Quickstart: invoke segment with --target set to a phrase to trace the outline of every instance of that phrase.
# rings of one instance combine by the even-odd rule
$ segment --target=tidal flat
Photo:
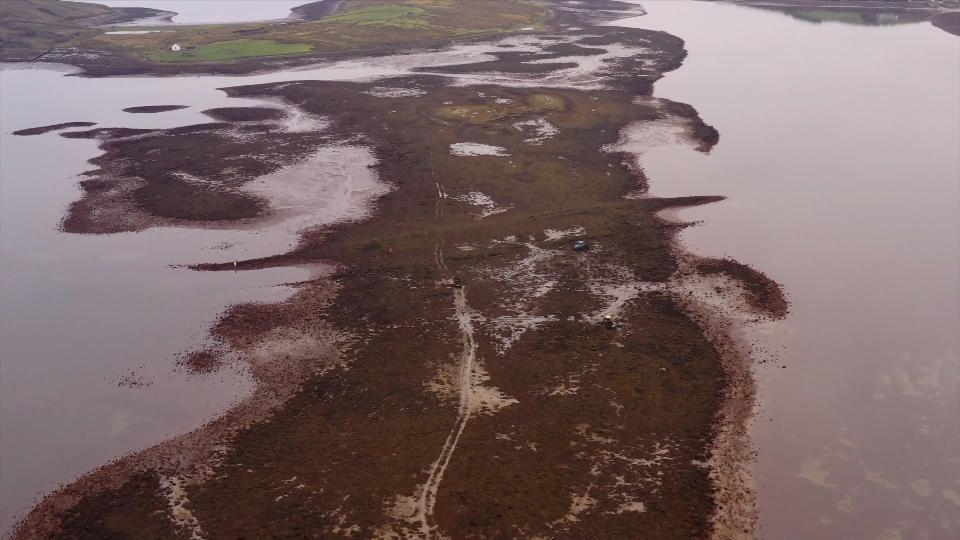
[[[58,235],[109,244],[122,239],[145,250],[154,237],[175,230],[181,237],[153,256],[166,273],[205,283],[246,282],[270,294],[206,304],[204,317],[191,323],[199,340],[167,335],[164,354],[146,354],[123,381],[136,393],[145,374],[173,365],[231,397],[203,415],[106,451],[113,460],[47,493],[16,525],[14,537],[199,537],[304,535],[381,537],[649,537],[653,538],[748,537],[759,532],[749,427],[756,403],[754,343],[743,330],[788,320],[793,308],[787,291],[751,261],[691,250],[678,240],[692,225],[674,218],[686,209],[726,204],[725,191],[707,186],[665,197],[656,187],[673,173],[656,173],[656,153],[671,147],[708,159],[723,137],[695,108],[654,92],[654,83],[683,64],[688,51],[680,37],[620,21],[645,14],[638,5],[603,0],[590,4],[551,2],[547,11],[524,11],[534,26],[488,29],[449,40],[427,31],[420,49],[408,49],[418,11],[400,10],[392,44],[312,57],[162,66],[151,77],[82,79],[91,83],[152,87],[111,104],[117,112],[86,116],[97,125],[47,125],[22,134],[78,146],[90,164],[61,208]],[[151,72],[143,58],[113,63],[101,53],[85,59],[73,52],[49,57],[78,64],[88,77]],[[339,21],[382,21],[385,13],[347,1]],[[159,36],[118,35],[148,48]],[[156,311],[182,309],[157,299]]]

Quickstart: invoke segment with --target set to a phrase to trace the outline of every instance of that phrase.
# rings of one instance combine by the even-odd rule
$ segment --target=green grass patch
[[[561,96],[549,94],[539,93],[527,96],[526,100],[528,105],[533,108],[539,110],[549,110],[551,111],[566,110],[567,105]]]
[[[312,50],[312,46],[304,43],[283,43],[271,40],[239,39],[198,45],[193,49],[184,49],[180,51],[172,51],[168,49],[163,51],[150,51],[143,54],[150,60],[161,62],[206,62],[225,61],[246,58],[308,53]]]
[[[388,26],[402,28],[427,28],[431,26],[425,17],[427,11],[421,7],[392,4],[385,4],[354,9],[323,19],[325,24],[343,24],[365,26]]]

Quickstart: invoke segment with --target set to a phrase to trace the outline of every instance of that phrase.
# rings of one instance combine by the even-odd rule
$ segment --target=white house
[[[176,43],[171,46],[171,50],[176,52],[181,50],[181,48],[180,44]]]

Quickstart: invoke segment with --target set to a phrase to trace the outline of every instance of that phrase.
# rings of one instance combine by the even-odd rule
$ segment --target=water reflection
[[[176,13],[171,22],[177,24],[235,23],[281,19],[288,17],[292,8],[308,3],[309,0],[230,0],[229,6],[222,0],[79,0],[115,7],[144,7]],[[158,24],[156,20],[143,20],[144,24]]]
[[[836,23],[871,26],[882,26],[918,23],[930,20],[930,14],[923,11],[885,11],[874,9],[811,9],[792,7],[768,6],[755,6],[762,9],[777,11],[803,21],[816,24],[827,23]]]

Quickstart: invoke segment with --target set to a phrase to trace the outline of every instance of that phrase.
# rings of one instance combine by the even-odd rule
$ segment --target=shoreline
[[[57,63],[76,67],[82,77],[144,76],[157,77],[188,75],[253,75],[343,60],[393,55],[406,50],[438,51],[456,44],[487,41],[494,37],[519,33],[524,29],[498,30],[466,37],[447,37],[370,47],[357,47],[339,50],[318,50],[310,53],[254,57],[225,61],[166,63],[135,56],[115,45],[97,48],[55,45],[39,54],[32,54],[27,58],[13,56],[3,61],[14,63]],[[910,17],[907,22],[927,21],[946,32],[959,35],[957,9],[960,3],[948,3],[947,7],[917,6],[889,0],[871,0],[854,5],[840,0],[726,0],[733,5],[779,11],[789,15],[800,10],[854,11],[872,17],[882,11]],[[343,0],[317,0],[294,9],[287,18],[260,22],[269,26],[278,26],[314,21],[334,15],[343,8]],[[594,24],[613,21],[630,10],[642,9],[638,3],[626,9],[616,0],[593,0],[591,16]],[[559,31],[569,21],[576,21],[576,16],[556,4],[546,4],[551,7],[539,33],[546,34]],[[121,20],[141,8],[111,8]],[[146,9],[163,14],[171,13]]]
[[[224,462],[216,463],[210,462],[209,458],[191,457],[185,461],[170,462],[169,450],[195,445],[213,447],[226,440],[235,438],[241,430],[240,426],[250,426],[257,420],[262,420],[266,410],[275,405],[277,409],[282,409],[286,406],[274,401],[264,409],[249,410],[253,406],[246,401],[241,406],[226,413],[223,417],[212,422],[199,430],[182,435],[145,451],[121,458],[113,465],[107,465],[84,476],[69,487],[48,496],[40,505],[47,507],[41,511],[38,506],[20,526],[15,537],[30,538],[29,533],[35,531],[41,522],[52,527],[54,523],[46,520],[52,515],[60,515],[73,514],[73,518],[86,520],[87,518],[67,510],[81,506],[81,493],[88,497],[90,493],[105,492],[120,489],[141,472],[147,470],[161,471],[171,468],[180,470],[174,475],[165,474],[157,479],[140,479],[150,485],[155,483],[157,488],[165,484],[170,498],[170,510],[174,525],[183,530],[196,532],[195,526],[203,529],[205,521],[196,517],[187,501],[192,499],[186,493],[186,488],[191,487],[200,490],[206,489],[199,477],[184,471],[183,467],[195,468],[198,463],[214,467],[224,467]],[[710,311],[699,305],[684,305],[683,301],[678,301],[679,306],[687,311],[687,316],[700,326],[700,331],[719,354],[720,361],[727,374],[727,380],[723,383],[727,389],[727,397],[722,400],[717,414],[731,414],[731,424],[714,425],[715,419],[710,422],[714,431],[715,446],[712,452],[717,461],[711,469],[711,474],[735,479],[734,484],[740,487],[730,487],[717,476],[713,476],[713,483],[721,489],[716,495],[718,505],[714,507],[717,512],[714,534],[725,538],[723,529],[727,532],[755,526],[755,518],[738,510],[733,511],[729,514],[723,514],[724,511],[730,512],[738,504],[753,506],[749,487],[742,487],[741,482],[745,484],[750,481],[742,477],[743,470],[738,468],[737,462],[742,467],[742,460],[747,450],[742,446],[744,427],[741,423],[746,420],[746,409],[753,410],[752,376],[749,372],[749,366],[744,370],[744,363],[749,361],[741,357],[745,350],[724,338],[724,331],[715,329],[730,328],[721,320],[712,319],[716,314],[710,315]],[[360,245],[349,237],[358,233],[346,229],[368,227],[367,222],[347,226],[339,225],[322,232],[305,234],[299,246],[293,251],[284,255],[257,260],[239,261],[239,269],[261,268],[274,265],[296,264],[305,261],[322,261],[342,258],[346,254],[348,259],[356,261],[355,266],[366,267],[362,272],[369,273],[361,278],[361,283],[375,278],[375,273],[385,271],[389,274],[396,274],[390,266],[398,264],[381,261],[385,255],[385,246],[374,238],[371,251],[365,251],[370,244]],[[341,87],[341,90],[335,90],[330,96],[340,100],[357,98],[347,98],[354,88],[370,88],[381,85],[384,81],[377,81],[373,83],[288,83],[260,85],[256,87],[234,87],[230,95],[255,96],[259,95],[282,96],[294,103],[294,107],[302,107],[306,102],[312,109],[310,113],[325,116],[335,114],[335,110],[330,110],[321,102],[312,101],[311,92],[324,91],[324,87],[329,88]],[[564,105],[554,105],[556,98],[552,97],[543,104],[537,105],[538,101],[533,101],[534,105],[529,105],[530,100],[541,100],[535,90],[501,87],[480,87],[484,93],[494,92],[499,95],[510,95],[507,99],[527,101],[526,109],[517,109],[519,113],[529,115],[531,111],[554,115],[569,114],[583,105],[570,106],[572,102],[581,99],[575,90],[549,91],[542,95],[553,96],[561,95],[560,101]],[[378,161],[382,164],[378,168],[382,176],[381,180],[396,185],[401,190],[405,189],[403,174],[397,174],[401,171],[384,171],[383,160],[404,162],[408,157],[392,153],[391,146],[382,141],[375,144]],[[691,107],[683,117],[691,129],[691,136],[706,151],[717,142],[716,132],[703,129],[704,125]],[[255,308],[244,317],[228,322],[225,327],[215,326],[216,331],[224,335],[230,335],[230,326],[249,332],[251,320],[264,320],[268,333],[279,328],[272,322],[263,319],[261,312],[266,308],[263,306]],[[437,86],[438,82],[434,77],[424,76],[422,77],[407,77],[399,79],[417,88],[424,87],[431,88],[437,93],[444,93],[462,100],[466,97],[467,89],[443,86]],[[287,398],[286,404],[297,394],[285,380],[274,386],[258,384],[255,397],[262,391],[278,399]],[[335,120],[337,125],[323,132],[325,138],[343,137],[355,129],[348,118]],[[412,238],[395,238],[398,253],[410,250],[409,258],[418,259],[421,248]],[[343,316],[336,316],[332,326],[318,322],[332,336],[343,333],[350,335],[350,325]],[[507,247],[495,247],[491,253],[493,257],[513,257],[524,249],[521,244],[507,241]],[[503,313],[503,307],[498,307],[488,299],[479,298],[479,307],[470,307],[474,310],[492,313],[482,316],[488,321],[494,314]],[[452,117],[435,117],[439,113],[446,114],[443,103],[437,103],[441,99],[430,96],[430,102],[437,112],[429,113],[435,116],[429,120],[434,123],[438,118],[442,121],[440,125],[447,125],[451,122],[462,121]],[[296,307],[286,302],[277,306],[270,306],[269,311],[275,314],[285,310],[295,316],[304,313],[303,307]],[[651,268],[652,275],[661,277],[653,281],[669,282],[678,272],[664,273],[671,266],[667,262],[664,268]],[[333,276],[341,288],[336,295],[345,295],[344,287],[351,288],[349,273],[339,272]],[[470,260],[469,252],[448,255],[452,264],[460,266],[462,270],[467,271],[463,264]],[[592,97],[598,97],[605,106],[614,109],[613,100],[603,96],[610,91],[591,91],[582,93]],[[449,212],[462,212],[462,207],[458,208],[457,203],[447,202],[445,195],[437,204],[437,213],[441,211],[441,204]],[[320,379],[324,379],[325,371],[315,375],[303,374],[293,379],[304,384]],[[667,240],[665,244],[673,246],[667,248],[674,260],[679,261],[685,257],[676,251],[675,240]],[[373,105],[374,99],[363,98],[358,104],[376,111],[383,113],[380,105]],[[470,125],[469,120],[460,134],[469,134],[475,137],[483,138],[482,133]],[[437,162],[431,153],[431,173],[436,166],[447,167],[452,165],[443,159]],[[679,60],[665,64],[660,75],[676,68],[682,60],[681,54]],[[662,199],[648,199],[645,204],[671,206],[669,201]],[[243,311],[242,306],[229,310],[224,320],[229,320]],[[630,84],[634,88],[652,88],[653,80]],[[201,268],[207,270],[229,269],[228,263],[212,265]],[[313,295],[330,299],[335,296],[333,291],[319,293],[313,289]],[[623,161],[630,161],[634,154],[624,152],[616,155]],[[601,237],[600,242],[616,242],[616,236],[608,234]],[[200,136],[208,136],[211,129],[210,125],[195,132]],[[582,444],[598,444],[591,437],[604,437],[600,435],[593,434],[588,436]],[[210,512],[209,503],[200,502],[199,513]],[[467,226],[467,232],[473,225],[469,222],[457,217],[458,226]],[[371,219],[383,218],[382,205],[380,204]],[[440,233],[434,226],[425,226],[426,235]],[[508,226],[529,229],[529,224],[525,225],[512,220]],[[236,350],[243,351],[245,347],[252,347],[251,343],[237,342]],[[347,289],[346,293],[356,299],[362,299],[364,295]],[[317,312],[323,309],[315,303],[308,308],[306,312]],[[568,301],[558,297],[549,301],[562,306]],[[389,141],[392,136],[381,130],[377,136]],[[472,279],[494,283],[482,275],[477,275]],[[583,219],[582,214],[575,213],[560,220],[569,222],[571,217],[578,216]],[[674,226],[660,226],[660,230],[667,231],[668,237]],[[617,212],[625,212],[618,203],[611,206]],[[524,294],[507,287],[504,291],[510,294]],[[410,144],[407,140],[393,139],[393,143]],[[110,140],[116,140],[110,132],[101,132]],[[272,380],[268,372],[261,376],[263,381]],[[249,216],[253,219],[262,219],[262,212]],[[415,194],[414,201],[424,200],[423,194]],[[267,421],[262,423],[259,429],[266,429],[271,422]],[[415,268],[419,263],[400,262],[399,265],[412,264],[411,268]],[[443,530],[456,525],[448,520]],[[331,353],[329,363],[336,363],[340,360],[333,360],[335,354]],[[399,208],[411,208],[411,203],[403,203]],[[394,193],[384,197],[388,199],[395,198],[398,194]],[[376,316],[377,310],[371,310],[367,316]],[[537,303],[541,300],[529,299],[524,301]],[[234,334],[230,339],[237,340],[241,336]],[[604,341],[601,337],[599,342],[592,344],[596,347]],[[417,114],[421,114],[422,106],[417,106]],[[585,496],[588,500],[594,497],[588,492]],[[467,234],[465,240],[476,242]],[[190,132],[181,131],[175,131],[189,136]],[[209,449],[205,451],[200,451],[198,455],[209,453]],[[423,165],[412,164],[413,170]],[[599,227],[611,226],[600,222]],[[617,175],[625,175],[628,173],[618,171]],[[555,214],[557,210],[549,210],[549,214]],[[606,275],[613,268],[601,272]],[[401,275],[393,275],[393,279],[399,279]],[[391,244],[389,253],[395,253]],[[122,476],[127,476],[127,482],[123,482]],[[374,129],[365,136],[370,138]],[[404,243],[411,243],[410,247],[404,247]],[[426,280],[419,279],[429,283],[430,279],[428,275]],[[630,34],[621,30],[620,35]],[[597,204],[610,205],[607,201]],[[637,178],[635,170],[631,177]],[[219,129],[224,126],[216,126],[213,130]],[[280,318],[289,320],[289,315]],[[504,284],[495,286],[502,289]],[[299,291],[295,299],[302,295]],[[614,466],[611,464],[604,464],[601,466]],[[317,297],[310,300],[316,303]],[[442,192],[451,188],[446,186]],[[359,239],[365,234],[361,231]],[[339,258],[333,255],[339,252]],[[634,294],[640,294],[638,288]],[[335,384],[329,381],[323,384]],[[522,203],[529,205],[529,200]],[[340,355],[351,349],[347,348]],[[481,423],[487,420],[478,419]],[[445,236],[441,235],[441,243]],[[381,290],[384,285],[378,285]],[[702,315],[704,320],[698,320]],[[252,396],[249,400],[255,401]],[[643,158],[638,158],[641,163]],[[121,209],[121,213],[127,212]],[[588,300],[589,303],[596,300]],[[255,177],[260,175],[251,174]],[[673,295],[668,292],[667,296]]]
[[[233,307],[214,325],[214,338],[232,342],[230,357],[219,361],[242,363],[250,369],[256,384],[253,393],[220,415],[203,423],[200,427],[178,435],[145,449],[128,453],[67,482],[43,497],[15,527],[11,534],[13,538],[49,538],[63,532],[59,516],[68,515],[83,500],[114,490],[119,490],[131,481],[144,482],[162,496],[162,479],[176,479],[179,485],[186,486],[203,481],[217,464],[221,450],[235,438],[237,432],[269,417],[271,411],[281,406],[312,376],[335,365],[339,355],[337,345],[348,338],[330,328],[302,330],[303,335],[313,334],[319,349],[327,351],[319,359],[301,356],[278,366],[264,357],[271,348],[285,348],[285,339],[280,335],[254,343],[249,337],[239,335],[228,320],[227,314],[242,308],[241,304]],[[329,284],[325,289],[314,280],[309,287],[319,294],[320,301],[328,300],[336,290],[336,284]],[[167,535],[180,527],[190,527],[191,523],[171,508],[174,527],[162,532]],[[317,298],[304,299],[302,290],[280,305],[302,302],[316,303]]]
[[[724,143],[707,160],[684,149],[666,148],[650,154],[647,165],[656,195],[710,191],[730,196],[724,204],[679,212],[685,221],[702,220],[704,226],[686,229],[680,237],[697,254],[732,256],[777,276],[795,303],[787,320],[750,326],[747,334],[755,343],[758,406],[750,431],[755,445],[754,463],[763,536],[783,538],[879,536],[938,537],[957,530],[952,501],[937,496],[950,486],[948,449],[956,446],[956,301],[943,290],[955,290],[956,237],[956,226],[956,160],[949,158],[956,144],[954,100],[940,98],[957,92],[952,67],[956,62],[956,39],[924,23],[871,26],[815,21],[726,5],[664,5],[647,24],[688,38],[689,62],[673,76],[658,83],[655,94],[697,105],[704,119],[722,128]],[[926,103],[901,125],[890,129],[864,112],[885,109],[904,99]],[[885,140],[909,140],[929,130],[945,133],[938,150],[900,152]],[[904,384],[916,384],[928,370],[936,374],[936,387],[905,394],[896,382],[883,384],[890,373],[899,373]],[[722,27],[743,24],[744,33],[726,38],[721,31],[700,31],[692,18],[701,14]],[[807,123],[803,114],[782,113],[784,95],[798,112],[811,108],[827,112],[822,121]],[[901,170],[925,170],[923,181],[905,188],[895,184]],[[894,211],[890,220],[868,211],[879,207],[924,209],[919,216]],[[908,252],[910,259],[882,269],[866,263]],[[889,155],[863,169],[853,165],[850,156]],[[865,87],[890,88],[861,103],[858,97]],[[909,489],[915,480],[931,486],[931,497]],[[873,191],[870,205],[860,205],[853,193]],[[803,80],[824,80],[822,89],[804,87]],[[820,132],[823,124],[847,127],[839,132]],[[738,57],[745,51],[763,53],[756,57]],[[814,60],[821,53],[833,56],[829,61]],[[905,238],[893,231],[914,231]],[[897,57],[891,62],[868,60]],[[891,238],[875,244],[870,238]]]

